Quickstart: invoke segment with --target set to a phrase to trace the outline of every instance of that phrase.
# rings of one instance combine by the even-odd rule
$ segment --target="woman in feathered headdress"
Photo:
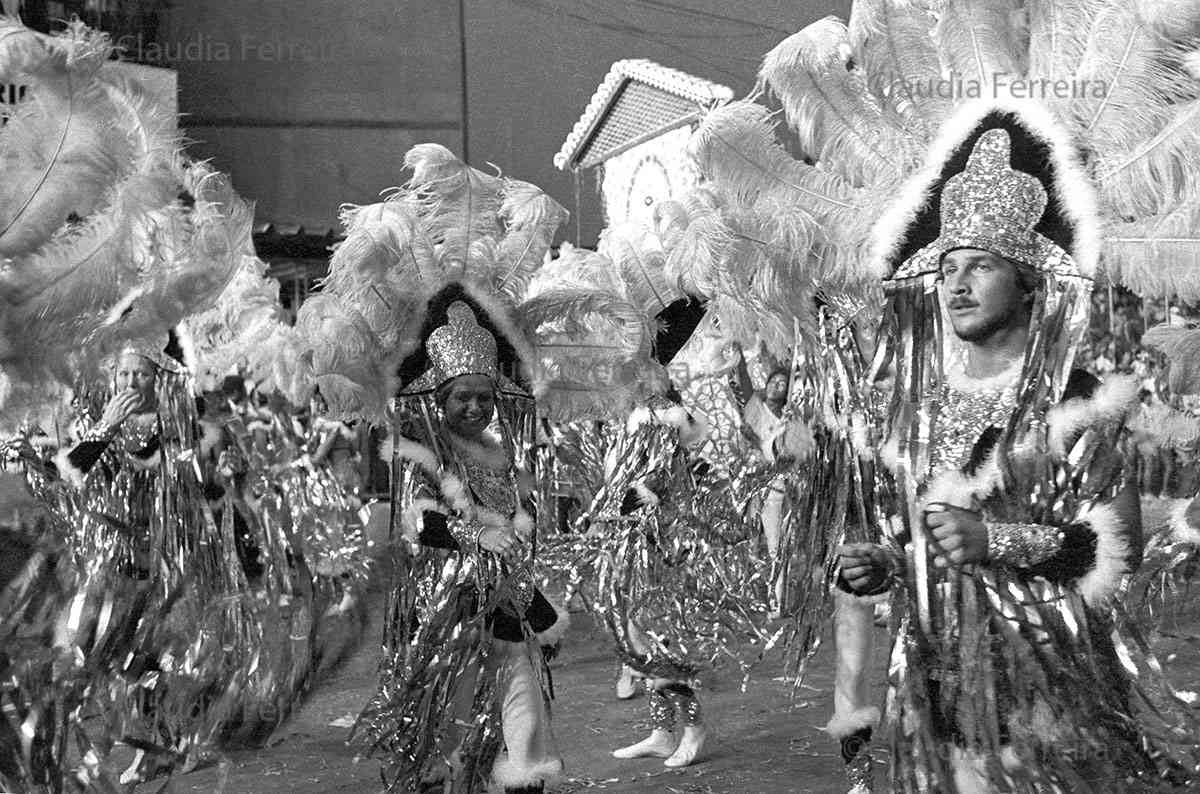
[[[549,674],[540,648],[559,639],[566,620],[535,587],[533,566],[536,549],[529,474],[521,465],[534,418],[532,396],[508,376],[521,365],[516,353],[529,348],[495,307],[463,285],[451,283],[434,295],[423,310],[422,345],[401,364],[402,387],[395,418],[393,504],[396,527],[403,535],[397,590],[389,608],[388,645],[390,660],[381,691],[358,722],[374,747],[387,753],[388,778],[396,786],[444,780],[447,792],[476,792],[492,781],[512,792],[539,792],[563,767],[552,746],[549,721]]]
[[[210,701],[197,713],[195,705],[227,686],[252,649],[243,643],[232,653],[219,642],[195,643],[192,633],[198,623],[212,628],[225,617],[206,606],[241,589],[244,583],[231,536],[213,522],[197,467],[190,461],[199,453],[200,441],[189,375],[181,363],[150,345],[128,345],[109,361],[109,382],[79,396],[82,403],[97,395],[109,395],[97,420],[87,422],[80,440],[58,452],[47,474],[33,477],[45,501],[72,530],[66,541],[82,572],[80,595],[83,619],[60,636],[57,642],[90,650],[88,634],[100,621],[104,599],[112,597],[117,609],[116,623],[126,625],[127,658],[113,664],[101,701],[115,714],[112,738],[127,739],[140,747],[124,779],[143,779],[155,769],[198,760],[227,714],[222,705]],[[178,675],[171,659],[186,658],[200,674]],[[142,677],[141,672],[152,670],[160,674]]]

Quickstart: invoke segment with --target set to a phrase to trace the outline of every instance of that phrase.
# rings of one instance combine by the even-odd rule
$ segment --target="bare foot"
[[[633,745],[616,750],[612,754],[615,758],[626,759],[647,757],[670,758],[677,745],[672,732],[661,729],[653,729],[649,737]]]
[[[682,739],[672,755],[665,760],[664,765],[668,767],[683,767],[692,764],[699,755],[703,747],[707,734],[706,727],[702,724],[684,727]]]

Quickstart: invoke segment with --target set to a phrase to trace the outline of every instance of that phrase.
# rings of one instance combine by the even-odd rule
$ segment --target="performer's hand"
[[[858,593],[870,592],[879,588],[888,575],[889,559],[883,547],[872,543],[843,544],[839,549],[841,576],[852,590]]]
[[[935,567],[942,568],[986,561],[988,545],[988,532],[986,526],[977,513],[947,505],[942,511],[925,513],[926,526],[931,532]]]
[[[105,407],[100,420],[104,424],[113,428],[118,427],[132,415],[142,402],[142,397],[140,393],[132,389],[115,394]]]
[[[479,545],[485,550],[503,556],[508,556],[518,548],[519,542],[511,530],[507,528],[495,527],[489,527],[481,531],[478,538]]]

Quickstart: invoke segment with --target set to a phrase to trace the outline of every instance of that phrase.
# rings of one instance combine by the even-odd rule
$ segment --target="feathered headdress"
[[[27,415],[55,404],[62,391],[81,377],[96,376],[103,360],[129,340],[156,344],[185,316],[202,307],[222,290],[239,262],[234,242],[248,232],[252,215],[223,178],[202,165],[191,165],[180,156],[174,119],[133,83],[101,69],[113,51],[106,36],[73,22],[61,35],[47,36],[30,30],[14,19],[0,16],[0,73],[30,87],[0,132],[0,165],[6,177],[0,185],[0,352],[0,402],[17,425]]]
[[[959,247],[980,248],[1023,263],[1042,275],[1042,281],[1034,307],[1019,393],[1023,412],[1037,411],[1062,397],[1078,347],[1086,333],[1100,234],[1093,189],[1082,168],[1073,141],[1048,113],[1037,106],[1008,103],[974,103],[963,108],[946,126],[932,147],[926,165],[913,176],[875,229],[872,268],[884,280],[886,299],[875,362],[876,371],[888,369],[900,394],[892,400],[889,428],[901,456],[918,473],[928,468],[928,416],[908,410],[944,381],[946,369],[960,353],[957,337],[946,332],[945,306],[938,284],[942,255]]]
[[[692,138],[692,151],[706,180],[684,209],[672,206],[667,249],[701,254],[680,275],[720,295],[713,310],[747,332],[745,315],[766,314],[787,319],[805,304],[799,284],[837,301],[876,306],[870,282],[896,270],[895,234],[871,229],[902,189],[909,193],[888,216],[894,226],[905,226],[947,159],[933,140],[947,126],[976,125],[988,109],[1012,110],[1031,134],[1069,140],[1074,165],[1052,164],[1061,188],[1082,173],[1078,160],[1086,161],[1094,199],[1087,231],[1074,252],[1083,274],[1113,280],[1142,295],[1200,298],[1200,123],[1200,5],[1192,3],[1130,3],[1114,0],[936,3],[901,0],[855,0],[848,24],[828,17],[785,39],[764,58],[755,95],[709,112]],[[1018,160],[1024,147],[1019,135],[1011,144]],[[1039,174],[1042,170],[1013,162],[1013,169]],[[968,130],[947,137],[957,146]],[[1050,215],[1058,214],[1051,194]]]
[[[456,368],[425,344],[447,323],[449,307],[460,300],[499,345],[501,378],[525,383],[545,414],[557,418],[611,415],[627,410],[645,391],[665,389],[665,376],[650,357],[659,313],[686,295],[664,276],[665,258],[652,240],[635,230],[615,232],[605,239],[607,256],[564,246],[557,260],[548,260],[552,241],[567,212],[534,185],[514,179],[486,174],[469,167],[440,145],[425,144],[412,148],[404,160],[413,173],[409,183],[378,204],[343,209],[346,238],[334,252],[327,280],[299,310],[294,335],[280,334],[257,355],[256,368],[282,371],[294,402],[318,386],[334,415],[381,420],[396,390],[433,388],[435,379]],[[456,309],[457,329],[467,329],[466,315]]]
[[[522,360],[522,354],[529,355],[530,349],[524,339],[511,337],[512,328],[505,318],[492,316],[485,303],[460,283],[451,283],[431,297],[424,308],[424,319],[420,333],[423,343],[401,362],[398,372],[402,395],[428,394],[456,377],[477,374],[489,378],[500,392],[518,396],[529,396],[529,392],[507,373],[524,380],[531,364]]]

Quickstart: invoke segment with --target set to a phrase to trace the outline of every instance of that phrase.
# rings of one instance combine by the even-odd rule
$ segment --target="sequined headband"
[[[977,140],[963,170],[946,181],[941,193],[940,233],[937,239],[922,248],[899,267],[892,278],[900,279],[937,271],[945,253],[958,248],[972,248],[985,250],[1045,272],[1068,276],[1080,276],[1079,269],[1070,255],[1059,246],[1035,230],[1047,206],[1047,192],[1036,177],[1011,168],[1011,141],[1006,130],[995,128],[987,131]]]
[[[115,371],[121,358],[127,355],[135,355],[150,361],[157,369],[173,373],[180,373],[184,371],[184,365],[162,352],[148,345],[131,343],[125,344],[119,351],[109,359],[109,368]]]

